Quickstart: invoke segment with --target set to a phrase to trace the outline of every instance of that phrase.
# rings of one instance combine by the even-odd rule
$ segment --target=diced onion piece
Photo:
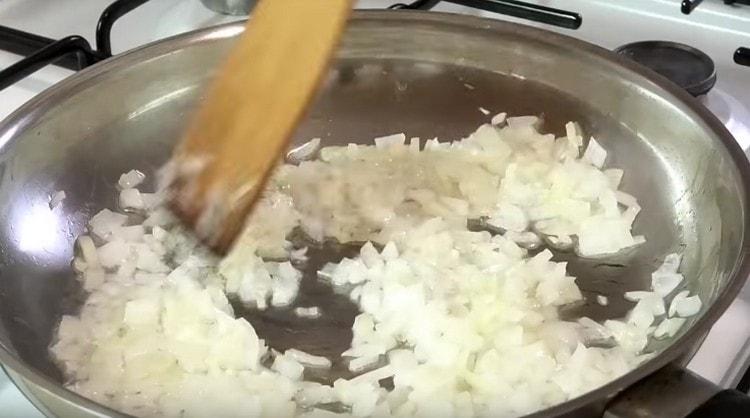
[[[522,116],[510,117],[506,119],[506,122],[509,127],[514,129],[518,128],[529,127],[536,128],[540,122],[540,118],[536,116],[530,115],[528,116]]]
[[[600,339],[604,339],[608,338],[612,336],[612,332],[608,328],[601,324],[587,317],[580,317],[577,322],[582,326],[589,332],[590,336]]]
[[[566,134],[567,139],[570,144],[575,147],[581,147],[583,144],[583,139],[575,122],[567,122],[565,126]]]
[[[296,261],[301,262],[307,261],[308,257],[307,256],[308,247],[304,247],[299,249],[293,250],[290,253],[290,258],[292,261]]]
[[[676,273],[665,273],[657,270],[656,272],[652,273],[652,287],[654,291],[662,297],[665,297],[677,288],[683,280],[682,274]]]
[[[127,243],[120,239],[117,239],[109,242],[97,249],[97,256],[100,264],[106,268],[114,268],[121,265],[131,256],[130,247]]]
[[[115,213],[107,209],[104,209],[95,215],[89,222],[90,229],[93,234],[102,239],[108,239],[112,234],[115,231],[120,227],[124,225],[127,220],[127,215]]]
[[[690,296],[688,297],[686,293],[680,292],[675,296],[670,305],[669,312],[670,310],[670,316],[676,316],[684,318],[690,317],[699,313],[702,306],[702,303],[698,295]]]
[[[316,306],[310,307],[299,307],[295,308],[294,313],[298,316],[304,318],[317,318],[321,316],[320,308]]]
[[[349,370],[353,372],[357,373],[372,367],[376,365],[380,361],[380,356],[370,356],[368,357],[361,357],[350,360],[348,366]]]
[[[617,189],[620,185],[624,174],[624,170],[611,168],[612,169],[607,169],[603,171],[609,181],[610,185],[613,189]]]
[[[578,233],[578,251],[581,256],[589,257],[615,253],[625,248],[640,244],[640,240],[636,240],[632,235],[630,231],[630,222],[623,219],[617,219],[607,218],[600,216],[595,216],[586,219],[582,222]]]
[[[582,157],[583,160],[588,162],[595,167],[602,168],[606,160],[607,154],[606,150],[592,137],[591,137],[584,153]]]
[[[567,250],[573,247],[574,242],[571,236],[567,235],[562,235],[558,236],[550,235],[545,237],[550,246],[551,247],[558,250]]]
[[[520,247],[528,249],[535,249],[539,247],[542,243],[542,239],[536,233],[529,231],[519,233],[514,231],[507,231],[503,236],[509,239],[519,245]]]
[[[625,299],[633,302],[637,302],[643,299],[655,297],[657,295],[653,292],[649,291],[629,291],[624,293],[624,297]]]
[[[120,192],[119,201],[120,207],[124,209],[130,209],[141,210],[145,208],[145,204],[140,192],[136,189],[132,188],[124,189]]]
[[[306,367],[327,369],[331,367],[332,364],[330,360],[325,357],[313,355],[300,350],[294,349],[289,349],[284,352],[284,355],[288,356],[295,360],[301,364]]]
[[[318,151],[320,147],[321,138],[314,138],[309,141],[295,148],[288,152],[286,156],[287,160],[291,163],[298,164],[303,161],[313,158]]]
[[[529,225],[529,221],[526,215],[522,209],[512,204],[502,203],[498,207],[493,216],[492,216],[486,221],[490,225],[508,231],[518,232],[519,233],[525,231]]]
[[[99,265],[99,262],[96,248],[93,241],[91,237],[86,235],[80,235],[76,241],[78,248],[83,259],[89,267],[93,268]]]
[[[690,291],[684,290],[679,292],[673,297],[668,309],[668,316],[673,318],[677,312],[677,308],[680,303],[680,301],[688,297]]]
[[[394,134],[386,136],[380,137],[374,139],[375,145],[378,148],[388,148],[396,146],[400,146],[405,144],[406,138],[405,134],[400,133],[398,134]]]
[[[66,199],[66,195],[65,191],[61,190],[62,191],[58,191],[52,195],[49,202],[49,206],[52,211],[54,209],[59,205]]]
[[[655,338],[661,338],[665,336],[670,337],[674,337],[686,321],[686,318],[664,318],[659,324],[656,328],[653,334]]]
[[[507,114],[506,112],[502,112],[495,115],[491,118],[491,124],[495,126],[499,126],[503,125],[506,121]]]
[[[127,242],[138,242],[142,241],[145,234],[144,229],[142,225],[134,225],[130,226],[123,226],[116,230],[114,235],[118,238],[123,240]]]
[[[655,307],[650,303],[651,301],[647,299],[643,299],[637,303],[635,307],[628,313],[627,319],[627,323],[633,325],[638,328],[644,330],[651,326],[655,318],[654,311]]]
[[[626,300],[635,301],[639,304],[643,304],[652,315],[663,315],[666,311],[664,301],[660,295],[655,292],[637,291],[632,291],[630,292],[626,292],[624,296]]]
[[[271,292],[272,296],[271,305],[276,307],[283,306],[287,306],[292,303],[297,296],[299,289],[299,285],[302,274],[297,270],[289,262],[279,263],[273,282]]]
[[[628,208],[633,207],[639,207],[637,200],[633,195],[618,190],[616,193],[617,202]]]
[[[277,355],[272,365],[272,369],[278,372],[284,376],[292,380],[301,380],[305,367],[289,355]]]
[[[360,375],[352,379],[351,382],[356,383],[364,382],[368,382],[375,383],[379,381],[393,376],[396,372],[392,366],[385,366],[380,368],[379,368]]]
[[[146,176],[145,174],[137,170],[130,170],[130,171],[121,175],[118,181],[118,184],[121,189],[129,189],[134,188],[138,186],[145,180]]]

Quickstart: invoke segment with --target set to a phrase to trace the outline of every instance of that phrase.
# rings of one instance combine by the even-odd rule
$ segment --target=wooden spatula
[[[219,253],[223,253],[231,246],[267,177],[285,148],[299,120],[315,93],[342,32],[351,9],[350,0],[262,0],[255,8],[246,29],[210,87],[203,103],[174,154],[168,174],[171,207],[182,220],[193,228],[201,239]]]

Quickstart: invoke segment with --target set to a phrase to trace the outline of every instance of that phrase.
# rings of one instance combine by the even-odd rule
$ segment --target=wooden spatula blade
[[[246,29],[208,90],[205,99],[177,149],[170,164],[171,207],[182,220],[193,228],[201,239],[221,254],[227,250],[240,230],[269,173],[285,148],[298,122],[315,93],[342,32],[350,10],[350,0],[263,0],[257,5]]]

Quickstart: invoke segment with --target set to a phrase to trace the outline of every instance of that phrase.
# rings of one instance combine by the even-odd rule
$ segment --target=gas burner
[[[714,62],[708,55],[697,49],[687,45],[674,42],[660,41],[644,41],[624,45],[615,49],[616,52],[641,64],[660,74],[687,91],[695,97],[707,94],[716,83],[716,72]]]

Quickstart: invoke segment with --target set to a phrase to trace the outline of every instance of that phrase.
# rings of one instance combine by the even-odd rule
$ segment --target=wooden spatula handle
[[[208,90],[203,103],[172,159],[173,179],[171,185],[173,209],[181,218],[192,226],[203,240],[220,252],[227,250],[244,223],[245,217],[270,171],[287,145],[299,120],[315,93],[340,36],[351,8],[349,0],[263,0],[257,5],[246,29]]]

